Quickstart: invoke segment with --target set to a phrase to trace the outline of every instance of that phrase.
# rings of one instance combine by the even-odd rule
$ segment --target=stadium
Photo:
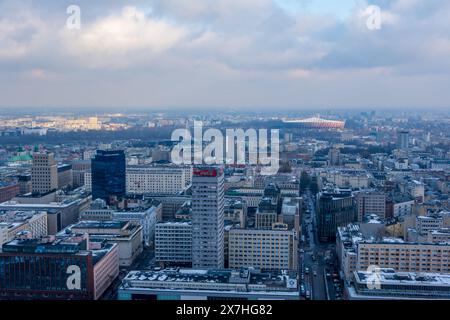
[[[344,121],[333,120],[329,120],[323,119],[319,117],[312,117],[314,118],[300,119],[284,119],[283,122],[287,124],[292,124],[297,125],[302,128],[315,129],[344,129],[345,125]]]

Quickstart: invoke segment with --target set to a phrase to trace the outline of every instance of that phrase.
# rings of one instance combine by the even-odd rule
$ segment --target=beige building
[[[232,229],[228,233],[228,254],[229,268],[253,267],[262,269],[279,270],[297,270],[297,241],[295,231],[281,230],[233,229]]]
[[[142,226],[131,222],[113,221],[83,221],[68,228],[73,232],[79,234],[88,234],[90,241],[106,241],[109,243],[114,243],[118,245],[119,265],[124,267],[131,266],[133,262],[143,251],[143,237]]]
[[[406,242],[398,238],[394,238],[378,237],[376,230],[371,234],[361,229],[359,225],[352,224],[338,229],[338,234],[336,244],[336,250],[341,269],[344,273],[346,278],[350,279],[354,271],[365,271],[372,265],[382,268],[390,268],[394,269],[398,272],[417,272],[450,273],[450,243],[428,243]]]
[[[47,212],[41,211],[37,212],[31,211],[17,212],[19,211],[0,211],[0,248],[5,243],[14,240],[19,233],[24,232],[28,232],[30,237],[37,238],[43,237],[48,235],[47,222]]]
[[[273,225],[274,224],[278,222],[278,216],[276,212],[256,212],[255,217],[255,225],[257,229],[271,229]]]
[[[32,192],[34,193],[45,194],[49,192],[58,188],[58,171],[57,164],[52,153],[34,153],[33,156],[33,161],[31,179],[32,183]]]
[[[380,242],[359,242],[357,245],[357,255],[358,257],[357,270],[366,270],[371,265],[376,265],[382,268],[392,268],[399,272],[450,273],[450,244],[425,244],[397,242],[382,241]]]
[[[355,193],[355,200],[357,208],[358,220],[359,222],[363,221],[365,216],[374,214],[382,218],[385,218],[386,210],[386,196],[383,192],[372,191],[364,191]]]

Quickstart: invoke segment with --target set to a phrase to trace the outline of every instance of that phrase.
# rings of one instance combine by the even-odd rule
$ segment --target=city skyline
[[[143,307],[168,316],[267,316],[311,306],[316,314],[326,310],[308,302],[345,300],[343,315],[352,309],[356,300],[389,301],[450,300],[450,39],[450,0],[87,0],[0,0],[0,301],[145,301]],[[131,309],[120,305],[127,318]],[[333,316],[340,312],[333,303]]]

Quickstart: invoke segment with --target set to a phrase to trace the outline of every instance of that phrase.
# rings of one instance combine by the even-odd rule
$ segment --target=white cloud
[[[81,61],[91,67],[103,67],[118,68],[136,65],[138,63],[144,63],[152,59],[175,46],[185,37],[188,32],[186,28],[174,25],[163,20],[146,15],[146,13],[134,7],[125,7],[119,15],[112,15],[107,17],[101,18],[90,24],[82,26],[81,30],[77,31],[64,29],[62,33],[63,40],[65,47],[69,54],[77,57]]]
[[[25,57],[38,47],[39,47],[43,39],[46,27],[44,22],[38,18],[27,14],[23,16],[0,19],[0,59],[15,59]]]

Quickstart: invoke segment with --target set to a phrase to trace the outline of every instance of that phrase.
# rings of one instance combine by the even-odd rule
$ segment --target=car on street
[[[313,276],[317,276],[317,272],[315,271],[313,271]]]
[[[306,299],[309,299],[307,300],[311,299],[311,294],[309,290],[307,291],[306,291],[305,295]]]
[[[305,296],[306,292],[305,286],[303,285],[301,285],[300,288],[300,292],[302,296]]]

